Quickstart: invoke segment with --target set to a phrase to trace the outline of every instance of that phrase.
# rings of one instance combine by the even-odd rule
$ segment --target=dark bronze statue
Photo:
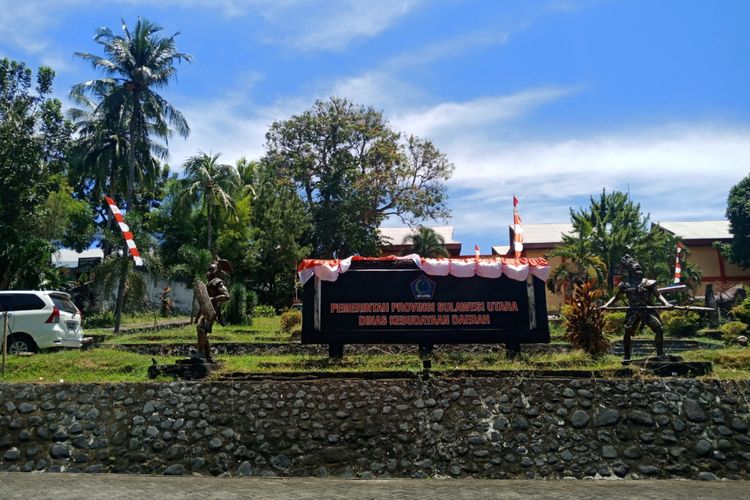
[[[233,265],[227,260],[221,259],[216,256],[206,272],[207,284],[200,280],[196,280],[194,292],[194,301],[198,306],[197,326],[198,350],[207,362],[212,362],[208,335],[212,330],[213,323],[218,320],[220,324],[225,325],[222,309],[222,305],[229,300],[230,295],[224,280],[233,272]]]
[[[603,305],[601,309],[610,309],[611,305],[621,298],[626,298],[628,303],[625,322],[623,343],[624,351],[624,360],[629,362],[631,355],[631,342],[632,336],[645,326],[649,326],[655,334],[656,351],[658,356],[664,356],[663,330],[661,321],[659,317],[659,307],[651,305],[654,298],[661,303],[661,308],[674,308],[671,304],[663,297],[658,288],[655,280],[645,279],[640,264],[631,256],[625,255],[620,262],[628,278],[620,283],[615,294],[607,303]]]

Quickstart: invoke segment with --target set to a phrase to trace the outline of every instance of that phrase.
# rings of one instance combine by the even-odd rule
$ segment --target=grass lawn
[[[26,357],[9,356],[6,375],[0,377],[2,382],[27,382],[54,383],[62,380],[66,382],[148,382],[147,371],[153,357],[104,348],[84,351],[72,350],[48,352]],[[404,355],[360,355],[346,356],[342,361],[332,362],[325,356],[290,355],[264,356],[218,356],[221,368],[214,374],[215,378],[238,373],[257,374],[323,372],[357,372],[409,371],[416,373],[423,369],[417,354]],[[435,371],[460,370],[516,370],[519,376],[530,375],[539,370],[551,371],[560,370],[611,370],[621,368],[619,358],[609,355],[594,361],[581,352],[577,352],[531,356],[512,361],[505,359],[504,354],[480,355],[454,352],[433,356],[433,367]],[[684,353],[685,359],[713,361],[715,373],[705,378],[734,379],[750,379],[750,349],[730,348],[728,349],[695,351]],[[174,362],[174,358],[160,357],[156,361],[162,365]],[[172,380],[168,377],[161,380]]]
[[[151,357],[111,349],[71,350],[44,352],[31,356],[8,356],[6,374],[0,378],[4,382],[36,382],[40,383],[71,382],[142,382],[147,380],[147,370],[151,362]],[[164,363],[174,361],[163,358],[158,361]]]
[[[104,346],[84,351],[72,350],[45,352],[30,357],[8,357],[7,375],[0,377],[0,382],[27,382],[54,383],[63,380],[67,382],[143,382],[148,380],[147,373],[152,357],[113,349],[107,346],[118,344],[196,344],[195,325],[133,334],[107,335]],[[330,361],[326,355],[266,355],[218,356],[221,368],[212,376],[217,379],[230,374],[257,374],[323,372],[352,373],[402,371],[417,373],[422,371],[422,363],[416,354],[371,354],[349,355],[340,361]],[[541,370],[546,372],[559,370],[606,371],[621,368],[620,357],[609,355],[593,360],[580,351],[539,355],[524,356],[519,360],[506,360],[504,353],[488,354],[474,354],[457,351],[435,353],[432,364],[434,371],[479,370],[517,371],[519,376],[527,376]],[[255,317],[251,326],[221,326],[216,324],[210,338],[211,343],[289,343],[289,334],[280,333],[280,317]],[[750,349],[734,348],[713,349],[682,353],[687,361],[713,361],[714,373],[708,378],[731,379],[750,379]],[[552,334],[553,343],[564,340],[560,328],[554,328]],[[144,315],[127,318],[131,325],[144,323]],[[156,362],[163,365],[174,362],[173,358],[159,357]],[[652,336],[645,335],[641,338],[652,340]],[[96,330],[86,329],[88,334]]]
[[[209,338],[211,343],[220,343],[224,342],[237,343],[282,343],[289,342],[290,335],[280,332],[280,317],[261,317],[253,319],[253,324],[248,326],[229,325],[224,327],[216,323]],[[138,333],[114,335],[108,335],[104,343],[111,344],[196,344],[197,333],[195,324],[177,328],[170,328]]]

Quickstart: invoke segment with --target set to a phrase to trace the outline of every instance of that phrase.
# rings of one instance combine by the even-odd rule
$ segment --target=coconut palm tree
[[[97,29],[94,39],[104,49],[105,57],[87,53],[75,53],[79,57],[88,61],[95,69],[104,72],[105,78],[91,80],[75,85],[71,91],[71,96],[89,96],[100,99],[96,111],[127,125],[127,177],[125,203],[128,210],[132,209],[133,195],[135,188],[137,167],[140,162],[141,179],[152,165],[152,154],[165,157],[167,148],[148,140],[154,136],[167,141],[172,132],[171,125],[183,138],[189,134],[189,127],[183,115],[155,91],[165,87],[176,75],[175,62],[191,61],[190,55],[177,51],[175,44],[177,33],[167,37],[161,36],[162,27],[145,19],[139,18],[132,33],[123,21],[122,25],[123,35],[116,35],[108,27]],[[125,248],[123,256],[115,313],[115,332],[119,331],[120,320],[124,301],[125,287],[124,277],[128,274],[129,259]]]
[[[234,217],[236,205],[233,197],[242,187],[240,177],[235,166],[219,163],[220,153],[210,155],[202,152],[185,161],[183,165],[185,177],[181,180],[183,187],[176,197],[176,203],[192,205],[199,204],[206,215],[207,221],[207,250],[213,250],[213,223],[216,216],[223,211],[227,212]]]
[[[119,116],[127,125],[128,143],[133,146],[128,148],[128,166],[126,203],[132,203],[138,160],[153,155],[160,157],[167,156],[165,147],[151,141],[150,137],[157,137],[167,141],[173,132],[172,127],[181,137],[188,137],[190,130],[184,116],[155,90],[166,87],[176,74],[175,62],[191,61],[191,56],[176,50],[175,38],[179,33],[166,37],[161,36],[162,27],[145,19],[139,18],[132,33],[123,21],[122,28],[124,35],[116,35],[108,27],[97,29],[94,40],[102,46],[106,56],[102,57],[88,53],[75,53],[80,57],[90,62],[95,69],[103,72],[107,77],[87,81],[74,86],[70,94],[75,97],[87,95],[101,99],[96,110],[108,116]]]
[[[444,248],[445,242],[443,237],[430,228],[424,226],[420,226],[416,233],[411,234],[405,238],[404,242],[411,242],[412,246],[404,253],[415,253],[423,257],[448,257],[450,253]]]

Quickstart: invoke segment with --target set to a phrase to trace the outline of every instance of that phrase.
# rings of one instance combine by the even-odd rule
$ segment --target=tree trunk
[[[128,173],[126,197],[126,210],[129,211],[132,205],[134,186],[136,157],[135,154],[136,143],[135,138],[137,126],[137,120],[140,115],[139,102],[139,96],[136,92],[133,96],[133,108],[129,123],[128,169]],[[128,269],[129,267],[129,249],[125,243],[121,269],[120,280],[116,301],[115,316],[115,334],[119,333],[121,319],[124,303],[124,295]]]
[[[210,203],[206,203],[207,221],[207,230],[208,234],[207,241],[207,249],[212,252],[212,219],[211,214]]]

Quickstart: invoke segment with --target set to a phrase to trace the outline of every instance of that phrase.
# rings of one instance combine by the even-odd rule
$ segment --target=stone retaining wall
[[[556,380],[478,378],[430,380],[332,380],[228,383],[0,385],[0,470],[114,472],[182,474],[193,473],[274,476],[410,477],[557,478],[566,476],[719,478],[750,479],[750,406],[750,383],[685,380]]]

